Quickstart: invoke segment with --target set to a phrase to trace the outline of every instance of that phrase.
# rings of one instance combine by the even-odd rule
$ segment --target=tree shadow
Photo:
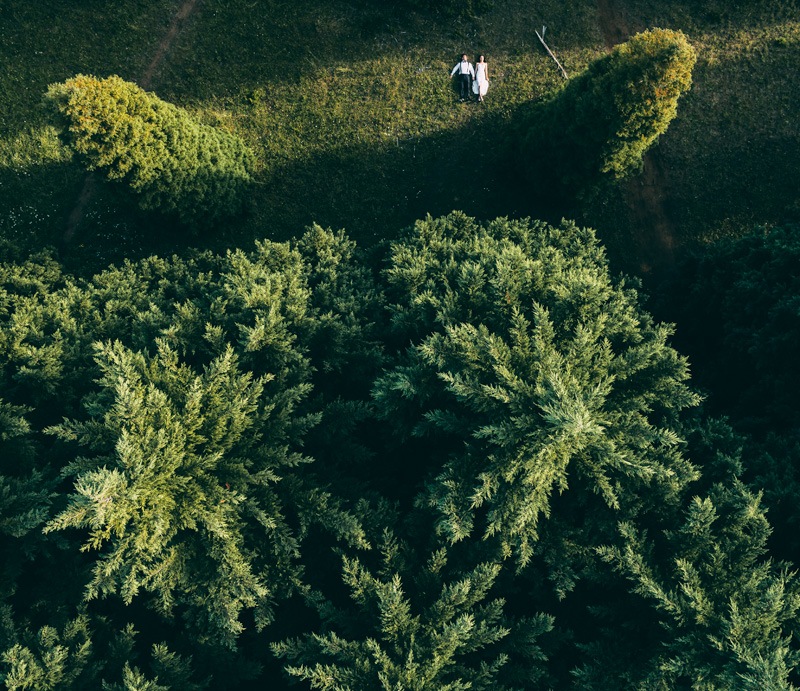
[[[266,238],[282,242],[298,236],[312,223],[336,229],[342,228],[363,247],[372,247],[397,238],[403,230],[427,215],[438,216],[457,209],[484,221],[501,216],[530,216],[555,223],[577,211],[559,200],[538,195],[508,162],[510,124],[507,119],[485,111],[456,128],[425,137],[393,140],[378,144],[345,143],[335,149],[270,169],[269,173],[254,181],[245,212],[200,231],[184,227],[167,217],[138,210],[134,197],[120,185],[100,181],[71,242],[61,254],[68,269],[86,275],[122,260],[208,249],[219,253],[238,246],[248,250],[254,241]],[[454,96],[453,108],[480,109],[484,106],[473,102],[460,104]],[[77,183],[71,187],[77,197]]]
[[[48,246],[58,246],[61,237],[69,206],[77,195],[82,183],[83,171],[76,166],[59,163],[49,163],[21,168],[0,167],[0,258],[4,261],[18,261]]]
[[[566,210],[562,205],[553,206],[528,189],[525,182],[508,163],[508,120],[486,113],[464,126],[426,137],[400,140],[380,145],[348,145],[301,162],[295,162],[277,169],[261,182],[264,193],[255,201],[257,217],[270,217],[269,236],[283,239],[294,235],[312,222],[335,228],[344,228],[360,244],[368,246],[396,237],[399,231],[429,214],[435,217],[457,209],[480,219],[488,219],[500,216],[533,216],[558,220]],[[452,104],[457,108],[483,108],[477,103]]]

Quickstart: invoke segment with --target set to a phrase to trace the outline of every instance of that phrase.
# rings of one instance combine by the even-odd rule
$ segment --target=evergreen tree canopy
[[[13,689],[239,689],[248,683],[277,685],[277,674],[312,688],[359,689],[695,688],[789,689],[797,682],[799,585],[789,565],[769,559],[770,528],[758,492],[743,482],[753,474],[741,440],[724,421],[704,420],[688,382],[688,362],[670,346],[671,326],[654,323],[631,284],[611,278],[603,251],[590,228],[502,218],[484,224],[457,212],[420,221],[370,265],[347,236],[314,226],[296,242],[257,242],[254,249],[127,262],[86,279],[68,276],[47,253],[0,269],[0,682]],[[790,249],[790,236],[775,233],[776,247]]]
[[[788,225],[769,229],[757,228],[740,237],[723,239],[695,250],[685,257],[669,290],[669,307],[681,325],[680,335],[683,342],[691,345],[691,354],[699,373],[697,382],[715,393],[709,399],[709,408],[717,414],[727,415],[738,429],[749,434],[749,477],[765,490],[765,498],[776,527],[777,538],[774,543],[782,556],[794,558],[800,545],[797,528],[800,524],[800,412],[796,382],[800,380],[800,364],[797,345],[800,340],[800,226]]]
[[[394,244],[385,277],[396,340],[412,343],[395,365],[377,380],[374,390],[377,408],[401,436],[428,438],[432,453],[427,462],[427,486],[423,501],[439,512],[439,530],[452,543],[471,537],[498,539],[503,554],[514,553],[521,566],[529,561],[539,538],[539,522],[550,515],[552,495],[566,493],[585,506],[636,514],[673,498],[697,472],[680,454],[680,440],[674,429],[679,411],[698,402],[686,385],[687,362],[666,344],[670,328],[656,325],[640,307],[634,289],[611,283],[602,251],[591,231],[566,222],[556,229],[541,222],[497,220],[483,227],[461,214],[418,222],[408,240]],[[596,530],[609,520],[592,514]]]
[[[447,581],[448,563],[446,549],[439,549],[421,564],[413,548],[400,542],[388,529],[378,541],[380,561],[374,574],[360,559],[343,558],[343,579],[355,607],[348,610],[322,598],[318,604],[326,631],[273,645],[274,653],[289,662],[287,669],[292,676],[309,681],[312,688],[373,690],[389,689],[465,691],[469,689],[490,691],[508,689],[508,679],[527,685],[537,682],[544,672],[539,663],[545,659],[536,639],[551,630],[553,620],[545,615],[515,619],[504,613],[505,603],[501,598],[488,599],[502,566],[496,563],[482,563],[453,581]]]
[[[206,254],[188,260],[152,258],[101,273],[85,284],[30,265],[7,270],[3,333],[8,335],[0,364],[5,389],[15,400],[36,406],[39,443],[52,450],[45,464],[48,483],[58,475],[75,479],[68,506],[48,524],[48,532],[76,528],[87,531],[83,549],[98,552],[86,593],[88,599],[115,593],[131,603],[140,591],[153,595],[153,603],[166,615],[180,610],[199,638],[235,644],[242,608],[254,611],[258,627],[269,623],[275,602],[303,588],[299,544],[311,527],[320,525],[351,544],[364,545],[358,522],[315,480],[305,477],[311,459],[302,453],[303,436],[320,421],[320,402],[309,401],[314,371],[306,353],[314,343],[324,348],[317,364],[327,371],[346,365],[327,335],[344,330],[358,340],[356,316],[342,317],[313,306],[308,281],[329,286],[326,301],[339,302],[332,270],[326,274],[288,245],[263,242],[254,253],[234,252],[222,257]],[[40,524],[49,501],[47,481],[36,482],[35,466],[25,494],[17,477],[1,478],[15,487],[16,533]],[[303,246],[325,248],[332,262],[346,242],[317,228]],[[27,429],[22,407],[7,406],[9,444],[16,448]]]
[[[253,165],[253,155],[244,143],[233,134],[199,123],[186,111],[166,102],[117,76],[100,79],[92,76],[78,75],[68,80],[49,87],[45,98],[58,118],[64,142],[90,170],[100,170],[110,180],[120,180],[135,192],[143,209],[175,214],[185,223],[202,223],[239,211]]]
[[[695,51],[680,31],[654,29],[638,34],[589,65],[585,72],[569,80],[564,89],[549,101],[534,107],[522,121],[520,127],[521,142],[514,142],[523,169],[534,187],[559,187],[563,193],[574,193],[605,179],[619,179],[638,169],[645,153],[667,128],[677,112],[678,99],[691,87],[691,75],[696,59]]]

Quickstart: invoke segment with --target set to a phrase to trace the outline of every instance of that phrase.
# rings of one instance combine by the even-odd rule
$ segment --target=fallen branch
[[[546,26],[543,26],[541,35],[536,29],[535,32],[537,36],[549,55],[553,59],[563,75],[565,79],[569,78],[567,73],[565,69],[548,46],[544,40],[544,35],[546,30]]]

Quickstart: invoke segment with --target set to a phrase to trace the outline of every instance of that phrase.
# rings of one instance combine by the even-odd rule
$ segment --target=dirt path
[[[156,71],[165,58],[187,21],[195,11],[200,0],[184,0],[174,16],[167,32],[158,45],[155,53],[144,73],[136,82],[143,88],[148,88]],[[67,219],[67,223],[62,239],[62,246],[68,246],[74,238],[76,230],[84,216],[85,210],[95,191],[97,182],[94,173],[88,173],[85,178],[83,186],[74,206]]]
[[[675,233],[665,208],[665,198],[668,188],[668,180],[657,153],[652,150],[644,155],[642,172],[628,180],[626,184],[626,197],[631,213],[640,261],[640,268],[643,273],[669,269],[674,265]],[[620,0],[597,0],[597,7],[601,30],[606,45],[609,49],[624,41],[645,27],[637,27],[633,31],[620,7]]]
[[[157,69],[163,61],[189,17],[194,13],[199,0],[185,0],[175,15],[167,33],[158,45],[156,52],[151,62],[142,77],[137,81],[142,88],[148,88],[153,77]]]

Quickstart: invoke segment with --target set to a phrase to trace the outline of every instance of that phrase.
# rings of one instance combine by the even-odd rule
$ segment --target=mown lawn
[[[356,0],[202,0],[149,85],[160,97],[193,110],[203,120],[239,133],[258,154],[259,169],[246,214],[201,237],[138,213],[120,190],[100,185],[65,257],[73,268],[90,271],[123,257],[198,247],[250,246],[255,237],[288,238],[312,222],[346,229],[363,244],[390,238],[416,218],[459,208],[477,216],[575,214],[621,248],[633,232],[621,194],[613,192],[585,208],[545,209],[503,169],[501,154],[509,144],[507,132],[517,107],[557,90],[562,79],[533,32],[546,23],[548,41],[571,74],[605,50],[594,2],[495,0],[495,8],[474,21],[409,13],[400,6]],[[797,126],[798,13],[794,2],[748,2],[734,8],[718,3],[633,1],[625,3],[625,19],[632,31],[652,25],[684,29],[700,52],[694,91],[682,102],[679,117],[655,149],[666,171],[666,205],[676,233],[685,242],[749,222],[776,222],[796,207],[795,175],[800,150]],[[0,71],[0,238],[24,251],[59,242],[84,180],[82,170],[65,160],[38,104],[48,84],[81,72],[103,76],[114,73],[135,82],[144,72],[181,2],[119,0],[115,3],[0,0],[0,54],[7,69]],[[458,104],[447,72],[462,51],[487,54],[492,86],[485,105]]]

